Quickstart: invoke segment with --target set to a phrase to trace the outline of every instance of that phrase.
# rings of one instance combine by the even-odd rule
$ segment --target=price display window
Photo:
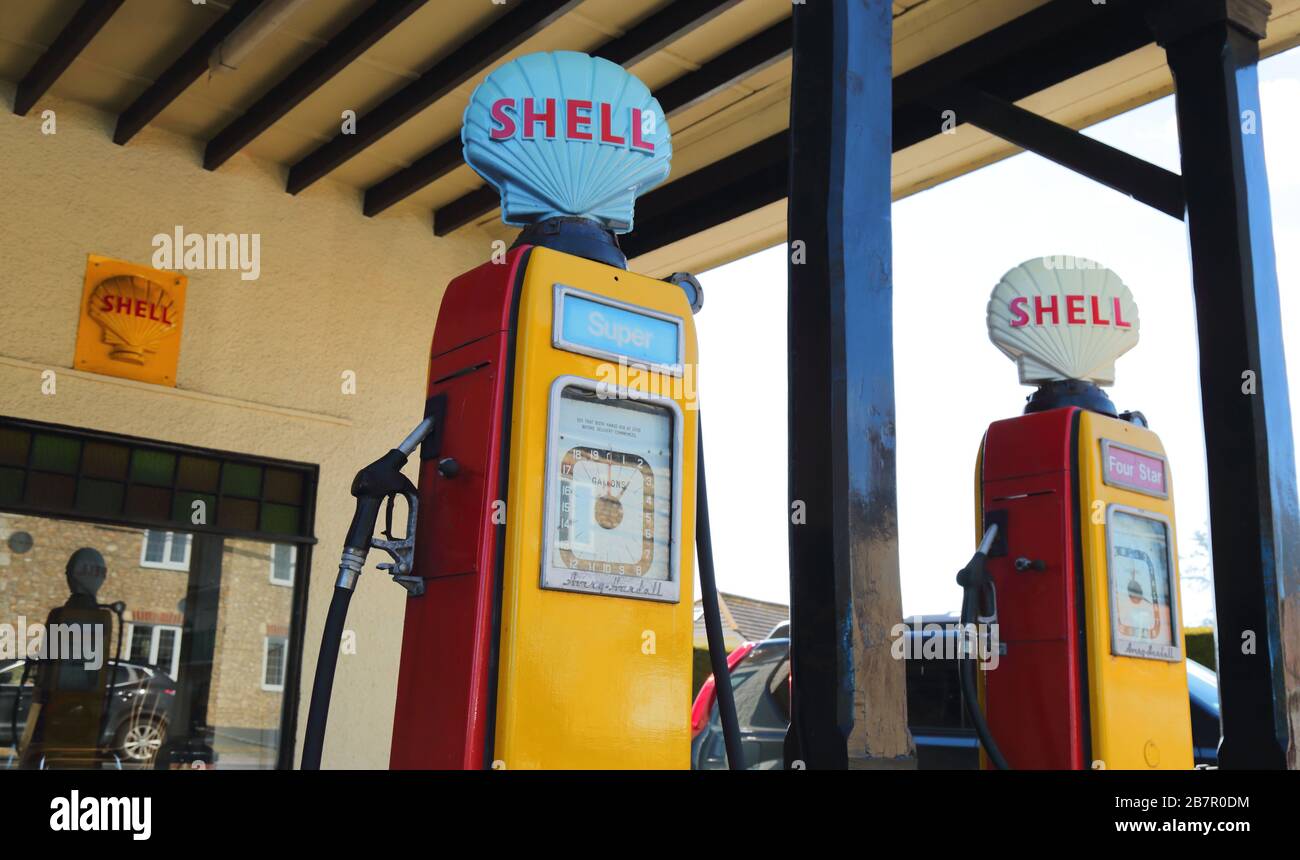
[[[1174,661],[1181,659],[1178,605],[1174,585],[1173,539],[1168,521],[1163,517],[1133,508],[1110,506],[1107,523],[1109,594],[1112,635],[1112,653],[1118,656]]]
[[[678,545],[680,524],[680,474],[682,418],[675,402],[661,398],[616,396],[588,381],[568,376],[557,381],[552,391],[547,472],[547,520],[542,569],[542,588],[673,602],[679,599]]]

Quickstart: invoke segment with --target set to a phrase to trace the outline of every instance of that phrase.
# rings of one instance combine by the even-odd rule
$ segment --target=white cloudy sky
[[[989,422],[1018,414],[1030,389],[1018,385],[1015,367],[987,341],[984,312],[989,293],[1003,273],[1024,260],[1048,254],[1074,254],[1099,261],[1118,272],[1132,290],[1141,312],[1141,343],[1117,363],[1117,383],[1108,392],[1118,408],[1143,410],[1168,451],[1175,488],[1178,534],[1185,575],[1183,591],[1185,622],[1198,624],[1212,615],[1212,592],[1186,576],[1206,567],[1193,536],[1209,524],[1199,397],[1198,360],[1185,225],[1032,154],[1022,154],[896,203],[893,207],[895,358],[901,572],[904,614],[955,611],[961,599],[953,575],[971,553],[973,457]],[[698,317],[712,525],[720,589],[766,599],[788,601],[785,390],[786,262],[780,245],[701,275],[707,303]],[[1300,49],[1260,63],[1262,110],[1293,416],[1300,413],[1300,203]],[[1085,133],[1176,172],[1180,170],[1173,101],[1166,98],[1090,128]]]

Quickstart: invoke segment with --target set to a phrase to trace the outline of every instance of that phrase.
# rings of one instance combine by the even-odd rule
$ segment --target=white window
[[[287,664],[287,636],[265,636],[264,641],[262,679],[262,689],[269,691],[283,691]]]
[[[184,571],[188,571],[190,562],[191,538],[190,534],[168,531],[146,530],[142,543],[140,567]]]
[[[146,624],[133,622],[127,627],[125,659],[135,662],[158,667],[175,679],[178,675],[180,659],[180,645],[182,629],[178,626]]]
[[[270,573],[270,582],[275,585],[292,586],[296,559],[296,546],[291,544],[273,544],[271,548]]]

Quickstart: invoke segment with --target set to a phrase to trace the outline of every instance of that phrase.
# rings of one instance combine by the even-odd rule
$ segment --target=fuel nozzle
[[[963,589],[961,620],[964,635],[983,636],[975,624],[997,624],[996,590],[985,566],[998,532],[998,525],[994,523],[988,526],[975,552],[968,563],[957,573],[957,582]],[[975,676],[975,654],[965,653],[959,661],[959,674],[965,707],[990,762],[999,770],[1009,769],[1009,765],[999,748],[980,709],[978,687]],[[986,605],[988,609],[987,614],[981,614],[980,609]]]
[[[345,539],[336,587],[353,590],[371,548],[382,549],[392,557],[392,562],[381,564],[380,568],[388,572],[414,596],[423,592],[423,581],[411,576],[413,563],[414,529],[418,511],[417,489],[402,472],[409,456],[433,429],[434,419],[430,417],[423,420],[399,445],[359,471],[351,485],[351,493],[357,500],[355,511]],[[392,534],[393,504],[399,495],[407,501],[407,521],[405,533],[398,538]],[[380,511],[385,504],[385,525],[382,540],[374,537]]]
[[[424,593],[423,579],[412,575],[415,525],[418,511],[416,488],[401,471],[409,456],[432,430],[436,421],[428,416],[396,447],[358,472],[352,484],[351,492],[358,502],[346,537],[333,596],[328,609],[316,669],[304,740],[301,767],[305,770],[319,769],[337,659],[349,603],[370,548],[383,549],[394,561],[378,566],[406,588],[412,597]],[[408,510],[405,534],[399,538],[392,535],[392,509],[394,500],[399,494],[407,500]],[[373,537],[380,510],[387,500],[383,540]]]
[[[957,582],[963,589],[966,597],[963,601],[963,607],[971,610],[972,618],[962,617],[962,623],[968,623],[977,620],[982,623],[993,623],[997,620],[996,593],[992,581],[987,572],[986,564],[987,558],[998,533],[998,525],[995,523],[988,526],[976,551],[966,565],[957,574]],[[983,607],[988,607],[988,614],[980,614],[979,610]]]

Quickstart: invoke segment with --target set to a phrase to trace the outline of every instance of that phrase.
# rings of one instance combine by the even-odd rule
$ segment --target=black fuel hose
[[[117,620],[117,634],[114,661],[114,665],[110,671],[105,691],[105,697],[96,744],[100,743],[107,728],[117,670],[121,665],[121,656],[123,641],[125,604],[119,600],[111,604],[99,604],[99,608],[111,610],[115,615]]]
[[[313,689],[306,726],[301,765],[301,770],[319,770],[333,684],[345,621],[353,589],[336,586],[329,606],[314,678]]]
[[[702,606],[708,642],[710,659],[729,769],[742,770],[745,766],[739,726],[723,634],[713,559],[706,482],[702,421],[697,418],[698,449],[696,477],[697,483],[696,526],[696,552],[698,556]]]
[[[957,575],[957,581],[964,588],[961,615],[962,637],[966,636],[969,631],[974,631],[978,643],[980,635],[977,624],[977,615],[984,587],[990,582],[985,566],[989,545],[996,534],[995,524],[986,533],[980,547],[968,563]],[[997,770],[1010,770],[1010,766],[998,747],[979,704],[975,662],[978,655],[978,648],[976,654],[962,654],[959,659],[959,672],[965,708],[990,761]]]
[[[417,488],[400,472],[409,456],[434,429],[434,417],[426,417],[398,446],[359,471],[352,482],[351,491],[357,502],[344,544],[336,584],[328,610],[315,672],[300,766],[301,770],[319,770],[334,679],[348,607],[371,546],[380,511],[385,499],[389,500],[387,528],[391,528],[392,498],[400,494],[413,501]],[[414,529],[414,521],[407,524],[408,531]]]
[[[17,726],[20,703],[33,661],[28,654],[24,661],[23,670],[19,684],[15,694],[10,716],[10,720],[12,736],[12,745],[16,756],[22,754],[19,748],[20,738]]]

